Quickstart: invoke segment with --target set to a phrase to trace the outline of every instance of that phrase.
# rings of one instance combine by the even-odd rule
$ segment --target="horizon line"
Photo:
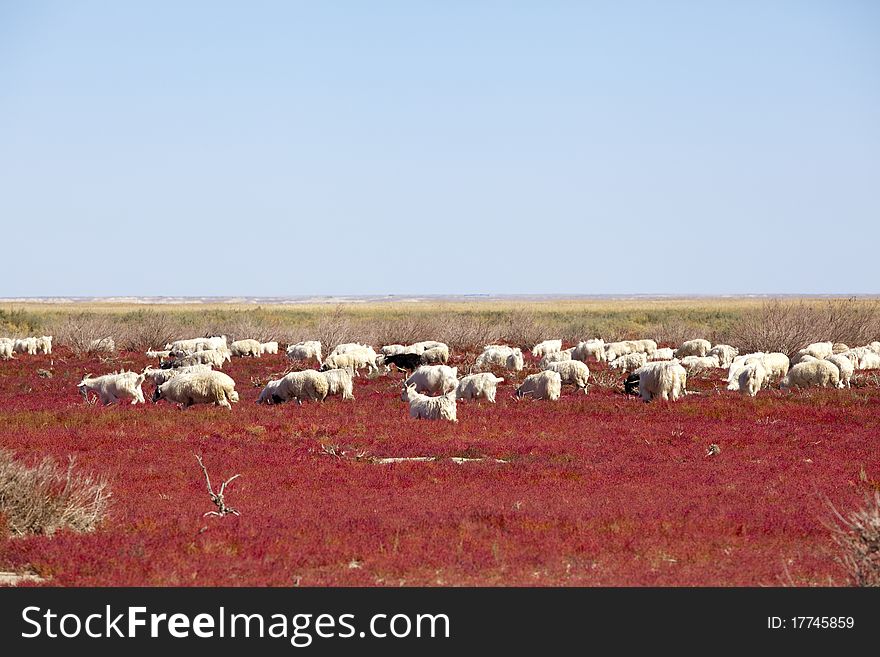
[[[205,303],[236,304],[284,303],[291,304],[325,303],[404,302],[413,303],[442,300],[451,301],[528,300],[570,300],[593,299],[611,300],[644,299],[738,299],[809,298],[819,299],[852,298],[870,299],[880,297],[880,293],[840,293],[626,293],[604,294],[544,293],[499,293],[407,294],[338,294],[292,295],[43,295],[0,297],[0,304],[29,303],[43,304],[61,303],[78,304],[82,303],[187,304],[195,305]]]

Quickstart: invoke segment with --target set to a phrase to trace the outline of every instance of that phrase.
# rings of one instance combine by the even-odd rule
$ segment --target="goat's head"
[[[415,396],[416,392],[416,384],[411,384],[407,385],[406,381],[402,385],[401,401],[410,401]]]
[[[79,392],[84,400],[88,401],[89,382],[90,374],[86,373],[80,383],[77,386]]]

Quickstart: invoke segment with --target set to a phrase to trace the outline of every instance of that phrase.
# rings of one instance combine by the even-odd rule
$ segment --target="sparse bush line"
[[[69,308],[58,305],[0,309],[0,333],[16,336],[45,334],[54,335],[58,344],[82,353],[93,340],[113,335],[118,349],[139,351],[158,347],[175,338],[225,334],[231,339],[250,338],[290,343],[319,338],[323,343],[360,342],[370,344],[410,343],[430,339],[441,340],[457,351],[502,341],[525,349],[550,336],[572,343],[587,337],[603,337],[606,341],[650,337],[664,344],[676,344],[696,336],[736,345],[742,350],[776,350],[791,354],[807,343],[824,340],[860,345],[880,335],[880,301],[868,298],[786,300],[723,299],[635,300],[532,302],[525,303],[501,302],[342,305],[332,306],[277,306],[245,308],[234,306],[119,308],[111,304]]]

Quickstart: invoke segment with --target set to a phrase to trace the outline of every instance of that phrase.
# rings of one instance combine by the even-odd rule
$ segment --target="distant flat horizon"
[[[274,296],[92,296],[44,296],[0,297],[0,303],[71,304],[108,303],[153,305],[216,304],[273,305],[399,303],[494,301],[624,300],[638,299],[653,300],[688,299],[748,299],[801,298],[822,299],[851,298],[870,299],[880,297],[879,293],[872,294],[839,293],[835,294],[787,293],[783,294],[757,293],[727,294],[665,294],[643,293],[621,294],[472,294],[380,295],[296,295]]]

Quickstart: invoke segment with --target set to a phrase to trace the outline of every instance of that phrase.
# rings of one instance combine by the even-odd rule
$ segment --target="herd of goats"
[[[701,339],[687,340],[676,349],[660,347],[651,339],[611,342],[593,338],[563,350],[561,340],[545,340],[535,345],[530,352],[538,361],[539,373],[527,375],[516,390],[516,396],[558,401],[564,384],[586,392],[590,374],[588,361],[608,362],[608,366],[626,375],[624,387],[627,394],[638,394],[646,403],[656,398],[675,401],[685,394],[688,374],[718,368],[726,368],[728,388],[754,397],[763,388],[848,387],[855,370],[880,369],[880,341],[853,348],[841,343],[819,342],[807,345],[791,357],[779,352],[759,352],[740,355],[735,347]],[[457,421],[456,400],[483,399],[495,403],[496,385],[504,381],[496,372],[524,370],[525,362],[521,349],[504,345],[486,345],[468,374],[459,379],[457,367],[447,366],[451,352],[447,344],[435,341],[388,345],[376,352],[371,346],[355,343],[339,344],[324,358],[320,341],[305,341],[286,347],[289,360],[313,363],[319,368],[294,371],[266,384],[257,403],[275,404],[290,401],[322,401],[330,394],[353,400],[353,380],[363,373],[372,378],[390,372],[392,367],[406,373],[401,392],[412,418]],[[131,404],[146,403],[141,386],[148,378],[155,386],[153,401],[166,400],[186,408],[194,404],[213,404],[229,408],[239,400],[233,379],[219,370],[234,357],[258,357],[279,352],[279,344],[248,339],[228,342],[225,335],[174,341],[163,349],[146,351],[147,357],[158,359],[158,367],[147,367],[140,373],[124,371],[93,377],[87,374],[77,386],[86,402],[92,392],[105,405],[131,399]],[[0,337],[0,359],[15,358],[14,354],[52,354],[52,336],[11,339]],[[113,338],[103,338],[92,343],[91,351],[113,351]]]

